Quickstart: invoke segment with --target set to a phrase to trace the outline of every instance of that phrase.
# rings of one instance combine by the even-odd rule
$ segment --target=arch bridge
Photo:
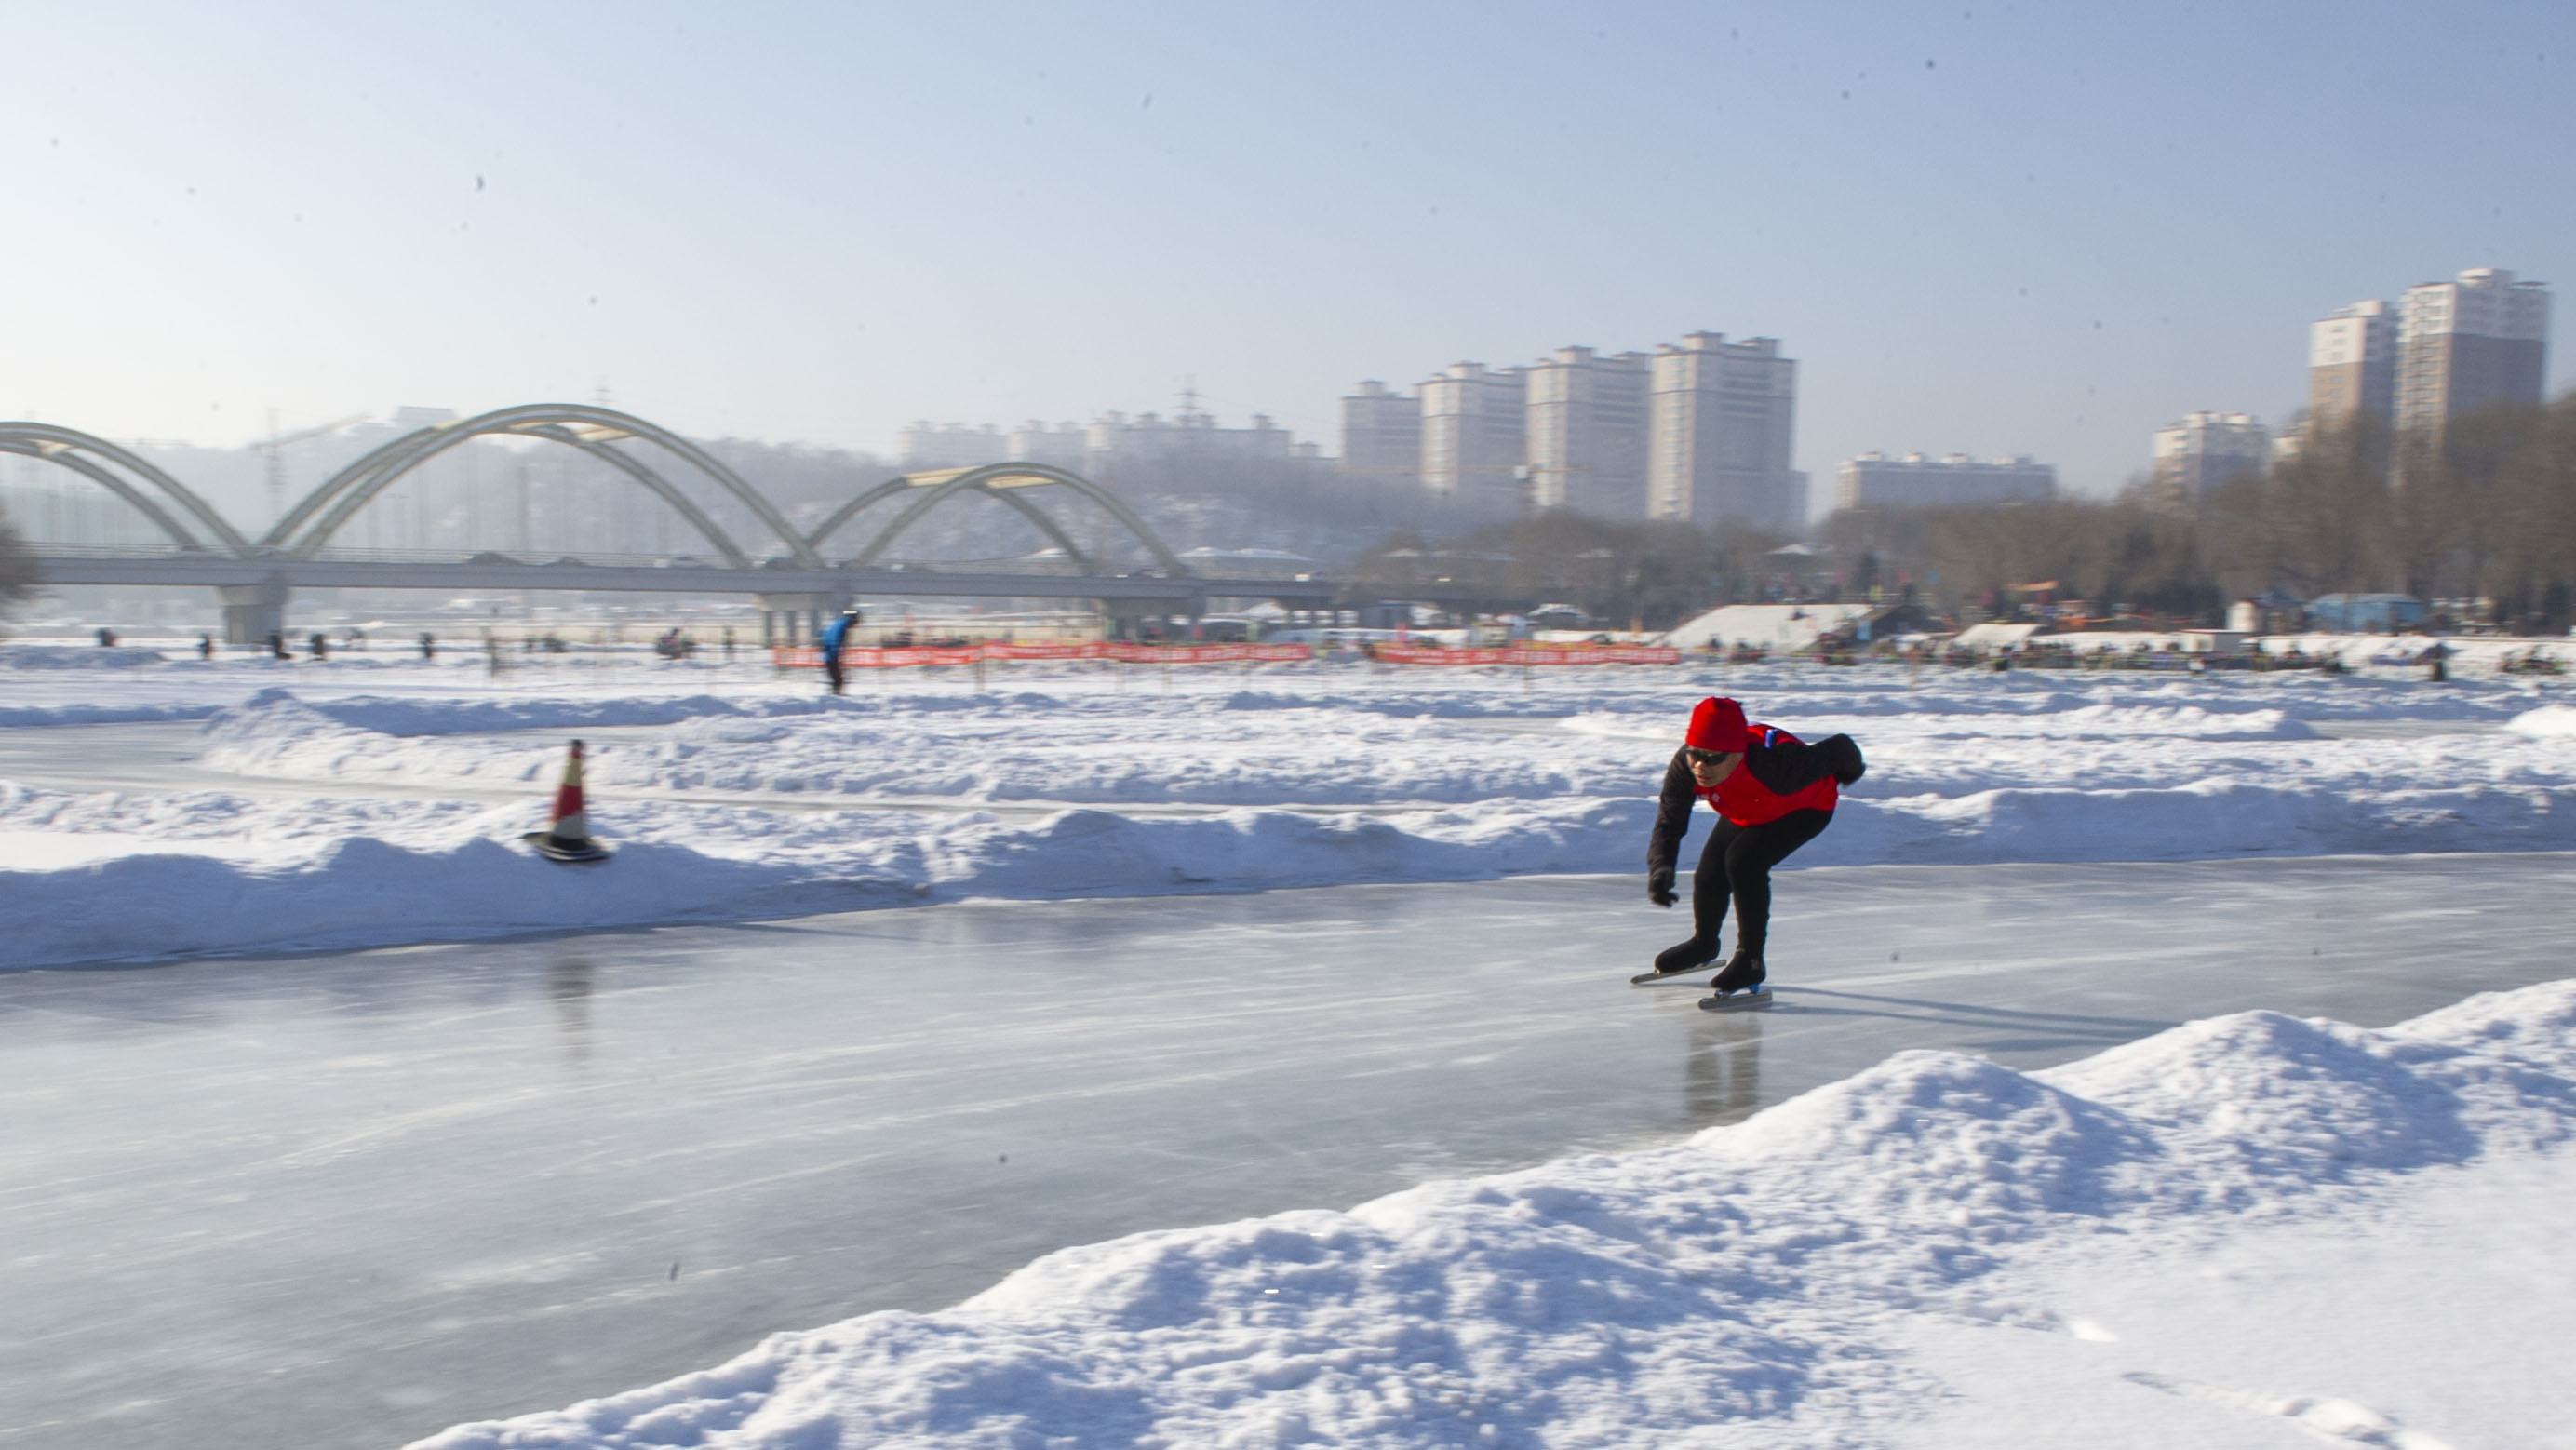
[[[820,617],[864,595],[1088,599],[1111,613],[1203,612],[1208,594],[1273,598],[1307,608],[1334,601],[1337,584],[1318,578],[1209,578],[1194,570],[1114,493],[1068,470],[1026,461],[914,472],[866,489],[805,533],[728,466],[685,438],[630,414],[578,404],[531,404],[424,427],[391,440],[331,474],[255,541],[245,536],[193,491],[132,451],[75,430],[34,422],[0,423],[0,451],[44,459],[98,484],[130,504],[169,541],[165,552],[39,547],[40,567],[49,582],[72,584],[189,584],[213,586],[224,608],[228,641],[253,644],[281,629],[293,587],[415,588],[465,591],[568,590],[754,595],[764,611],[765,636],[786,616],[790,637],[819,627]],[[666,560],[651,566],[522,561],[487,552],[449,559],[430,554],[403,560],[335,558],[331,545],[356,515],[400,481],[447,451],[484,437],[523,437],[564,444],[602,462],[673,509],[721,563]],[[890,560],[895,545],[933,511],[967,497],[995,500],[1027,520],[1061,553],[1065,566],[914,566]],[[1030,495],[1044,488],[1103,512],[1154,561],[1144,569],[1114,572]],[[779,551],[759,559],[680,488],[675,476],[727,494],[775,537]],[[899,498],[901,505],[842,562],[826,562],[825,547],[875,505]]]

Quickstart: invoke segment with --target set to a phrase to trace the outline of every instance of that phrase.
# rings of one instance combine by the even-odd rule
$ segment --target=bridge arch
[[[798,565],[820,568],[821,562],[806,539],[773,504],[728,467],[686,439],[646,420],[605,408],[573,404],[532,404],[497,410],[471,418],[432,425],[390,441],[333,474],[280,519],[261,543],[301,559],[315,556],[359,510],[400,479],[438,455],[480,436],[513,436],[540,438],[573,446],[627,474],[676,510],[718,554],[734,567],[752,567],[755,561],[711,518],[649,462],[613,445],[630,438],[650,443],[682,461],[739,501],[784,542]]]
[[[1011,462],[919,472],[893,478],[849,500],[813,530],[807,544],[819,553],[828,538],[874,503],[910,491],[919,491],[850,562],[853,568],[876,567],[893,543],[929,513],[951,499],[972,492],[996,499],[1028,518],[1088,576],[1103,573],[1102,567],[1083,552],[1053,517],[1018,494],[1020,490],[1045,486],[1067,487],[1107,512],[1150,552],[1169,578],[1190,578],[1190,569],[1121,499],[1103,487],[1067,470],[1036,463]]]
[[[0,451],[51,461],[104,487],[141,512],[182,550],[249,556],[255,546],[199,496],[152,463],[115,444],[80,431],[36,422],[0,422]],[[162,505],[164,498],[194,520],[206,537],[200,538]]]

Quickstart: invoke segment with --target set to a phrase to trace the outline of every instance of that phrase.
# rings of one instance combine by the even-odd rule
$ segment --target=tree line
[[[2329,593],[2401,593],[2429,602],[2459,601],[2453,619],[2525,633],[2555,633],[2576,622],[2576,392],[2548,404],[2498,407],[2455,418],[2435,433],[2400,436],[2374,414],[2304,430],[2301,446],[2260,473],[2226,482],[2196,501],[2164,499],[2144,480],[2109,501],[2063,499],[2037,504],[1841,511],[1820,526],[1820,542],[1884,578],[1901,569],[1937,608],[1994,607],[2030,583],[2055,582],[2058,596],[2094,602],[2098,608],[2215,623],[2228,601],[2273,595],[2303,602]]]

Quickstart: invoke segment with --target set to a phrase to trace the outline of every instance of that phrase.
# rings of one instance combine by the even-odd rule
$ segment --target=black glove
[[[1675,871],[1671,866],[1654,867],[1649,871],[1648,890],[1649,899],[1656,906],[1670,908],[1678,899],[1674,891]]]
[[[1856,743],[1845,735],[1836,735],[1824,744],[1833,751],[1833,776],[1841,787],[1850,787],[1866,774],[1866,763]]]

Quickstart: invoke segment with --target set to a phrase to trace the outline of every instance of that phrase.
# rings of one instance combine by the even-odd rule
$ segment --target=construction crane
[[[283,452],[289,446],[333,433],[353,424],[366,421],[369,415],[354,415],[289,434],[277,433],[277,414],[271,409],[268,415],[270,436],[254,445],[264,454],[264,470],[271,520],[282,518],[285,512],[287,483]]]

